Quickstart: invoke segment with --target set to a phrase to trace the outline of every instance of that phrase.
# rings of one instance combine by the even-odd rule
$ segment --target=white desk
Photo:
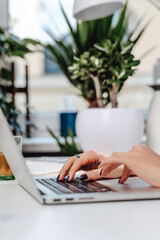
[[[122,202],[107,203],[63,205],[45,206],[41,205],[34,199],[23,189],[18,184],[11,182],[11,184],[4,184],[0,181],[0,240],[46,240],[50,239],[59,240],[125,240],[160,240],[160,200],[150,201]]]

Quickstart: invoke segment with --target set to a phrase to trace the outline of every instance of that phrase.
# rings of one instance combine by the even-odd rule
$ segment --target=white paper
[[[30,172],[33,176],[50,175],[58,174],[61,169],[63,165],[63,163],[58,163],[46,161],[42,162],[44,161],[28,160],[26,162],[28,168]]]

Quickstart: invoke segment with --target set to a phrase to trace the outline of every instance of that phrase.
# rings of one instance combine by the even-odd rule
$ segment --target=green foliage
[[[16,132],[20,132],[21,134],[21,130],[19,125],[17,121],[17,118],[20,112],[16,109],[13,103],[13,99],[11,94],[9,93],[3,92],[0,86],[0,106],[8,122],[12,127],[12,129],[16,131]]]
[[[26,39],[22,40],[20,39],[16,36],[10,33],[5,31],[4,29],[0,28],[0,106],[8,122],[12,127],[12,128],[15,132],[19,132],[21,133],[20,127],[17,121],[18,116],[20,113],[16,108],[13,101],[12,91],[11,91],[13,83],[12,84],[11,63],[12,57],[19,57],[24,59],[26,54],[29,53],[34,52],[27,46],[28,44],[32,45],[36,45],[40,43],[31,39]]]
[[[33,52],[27,46],[25,40],[21,40],[16,36],[7,32],[1,28],[0,31],[0,57],[4,57],[4,55],[9,57],[14,56],[18,56],[24,58],[25,56],[25,54]]]
[[[141,20],[132,32],[128,32],[127,6],[127,2],[117,18],[113,15],[101,19],[90,21],[78,21],[75,30],[71,25],[62,5],[60,5],[64,17],[69,30],[70,42],[67,42],[63,36],[60,38],[56,37],[53,32],[47,29],[47,32],[53,40],[53,44],[47,44],[46,47],[49,53],[49,58],[57,63],[71,83],[80,90],[81,94],[89,103],[89,107],[98,107],[96,89],[95,84],[88,75],[89,73],[87,69],[88,65],[90,66],[91,74],[95,75],[96,71],[101,71],[99,79],[99,83],[104,106],[109,103],[112,97],[110,95],[111,84],[116,81],[118,82],[118,89],[115,91],[119,92],[121,89],[125,80],[132,75],[135,70],[133,67],[138,65],[140,61],[135,61],[131,51],[138,42],[145,30],[147,25],[141,29]],[[83,68],[83,72],[79,73],[78,71]],[[84,67],[81,68],[81,62]],[[106,68],[104,74],[103,73],[104,68]],[[89,59],[91,55],[92,59]],[[86,70],[84,69],[86,65]]]
[[[71,129],[72,128],[68,128],[68,136],[63,136],[63,139],[59,139],[48,126],[47,129],[51,136],[56,140],[59,147],[61,151],[61,154],[64,156],[72,156],[76,154],[81,152],[77,146],[74,139],[74,135]]]
[[[108,104],[105,97],[103,97],[106,92],[110,99],[112,103],[111,93],[113,88],[113,83],[117,88],[116,95],[120,90],[124,83],[128,78],[130,76],[135,72],[135,66],[139,65],[140,61],[138,60],[134,60],[134,56],[131,54],[132,48],[132,44],[129,45],[120,41],[117,37],[113,38],[112,37],[112,41],[108,39],[102,40],[100,43],[94,44],[94,46],[87,51],[82,54],[79,58],[75,56],[73,64],[69,69],[71,75],[71,79],[85,82],[83,85],[83,87],[91,85],[92,81],[93,83],[96,76],[97,81],[100,85],[101,91],[99,96],[102,101],[102,106]],[[83,89],[83,96],[87,99],[95,98],[91,91],[87,91],[87,89]],[[95,92],[98,91],[95,83]],[[114,106],[114,101],[111,105]]]

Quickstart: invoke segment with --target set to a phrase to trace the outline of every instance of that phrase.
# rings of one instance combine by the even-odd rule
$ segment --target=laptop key
[[[95,191],[96,192],[106,192],[111,191],[111,189],[104,185],[96,182],[85,182],[80,180],[80,179],[77,178],[74,180],[82,184],[83,185],[85,185],[89,188]]]
[[[62,194],[62,192],[57,189],[53,187],[47,183],[40,179],[36,179],[36,181],[40,183],[52,191],[58,194]]]
[[[66,180],[60,182],[53,178],[44,178],[46,179],[37,180],[41,183],[53,191],[59,194],[63,193],[67,194],[72,193],[87,193],[102,192],[106,192],[110,191],[110,189],[104,185],[101,184],[96,182],[86,182],[82,181],[78,178],[76,178],[72,181],[71,182],[67,182]]]
[[[90,188],[87,186],[77,182],[70,182],[71,185],[76,186],[77,186],[79,190],[80,188],[82,192],[87,193],[95,192],[95,190]]]
[[[111,189],[104,185],[97,182],[91,182],[92,185],[95,186],[100,189],[104,192],[105,190],[105,192],[108,191],[113,191]]]
[[[56,183],[50,179],[43,179],[43,181],[47,183],[53,187],[59,190],[63,193],[70,194],[68,193],[72,193],[72,191],[67,188],[64,187]]]
[[[92,191],[93,192],[102,192],[101,189],[91,184],[89,183],[91,182],[84,182],[79,179],[77,179],[75,180],[81,184],[81,185],[86,187]]]
[[[52,181],[56,182],[56,183],[61,185],[67,188],[76,193],[88,193],[95,192],[94,190],[89,188],[85,186],[84,186],[78,182],[75,182],[74,180],[70,182],[64,181],[66,180],[59,182],[58,182],[54,179],[51,178]]]
[[[82,193],[83,191],[74,186],[73,186],[69,183],[65,181],[58,182],[54,179],[51,178],[50,180],[54,182],[59,186],[61,186],[68,189],[73,193]]]
[[[103,191],[99,188],[98,188],[95,186],[89,183],[85,184],[87,185],[87,187],[91,189],[95,192],[101,192]]]

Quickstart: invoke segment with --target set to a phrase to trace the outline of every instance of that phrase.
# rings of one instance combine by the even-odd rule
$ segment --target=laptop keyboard
[[[50,189],[52,191],[58,194],[62,194],[81,193],[96,193],[94,192],[104,193],[110,191],[111,191],[111,189],[97,182],[86,182],[82,181],[78,178],[74,178],[74,180],[70,182],[68,182],[65,180],[61,182],[60,182],[53,178],[45,178],[41,179],[36,179],[36,181],[42,184],[46,187]]]

